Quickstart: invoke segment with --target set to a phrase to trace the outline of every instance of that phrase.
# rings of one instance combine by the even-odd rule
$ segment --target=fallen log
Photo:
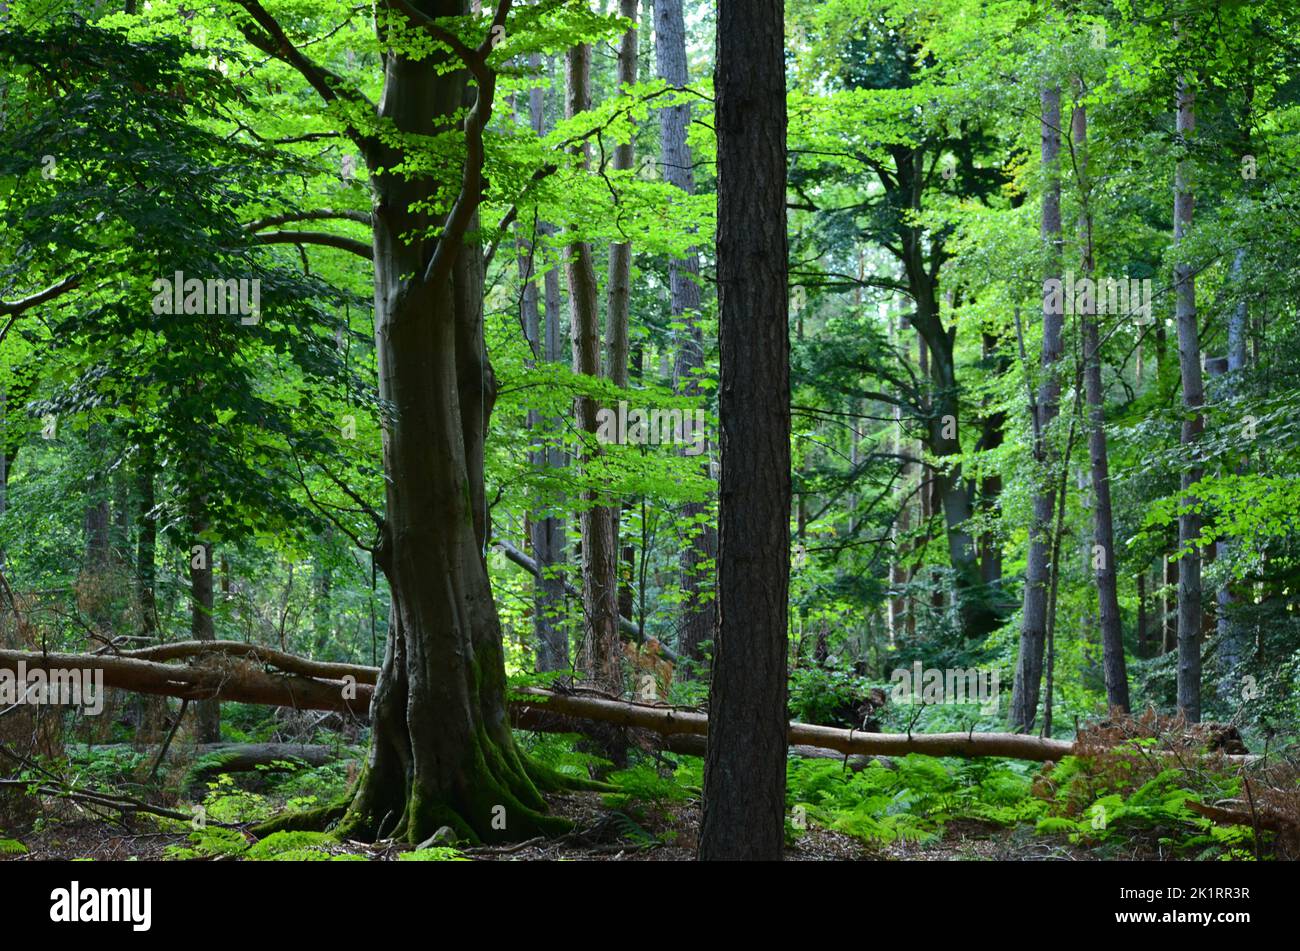
[[[792,744],[787,751],[791,754],[806,759],[825,759],[838,761],[850,772],[858,772],[874,764],[893,768],[891,762],[887,758],[857,754],[843,754],[834,750],[799,744]],[[706,752],[706,736],[688,735],[665,736],[665,747],[669,752],[703,757]]]
[[[247,772],[259,769],[274,769],[277,763],[298,761],[310,767],[318,767],[344,756],[360,757],[358,750],[318,744],[274,743],[243,744],[239,743],[212,743],[168,748],[165,760],[170,763],[193,762],[186,779],[187,786],[198,785],[221,773]],[[65,747],[72,757],[104,755],[118,750],[136,752],[135,747],[128,744],[78,745]]]
[[[279,743],[257,744],[206,744],[198,747],[199,755],[186,774],[184,785],[189,792],[199,791],[210,780],[223,773],[250,772],[256,770],[275,770],[280,762],[301,762],[310,767],[322,766],[338,757],[339,751],[332,746]]]
[[[119,655],[70,654],[27,651],[0,650],[0,670],[24,670],[102,672],[102,685],[136,692],[195,700],[209,699],[275,706],[348,712],[361,716],[368,713],[373,688],[370,684],[269,672],[253,663],[228,662],[201,666],[183,666]]]
[[[515,701],[511,705],[510,710],[512,726],[517,729],[532,732],[598,735],[597,720],[558,713],[535,704]],[[857,772],[877,761],[889,766],[887,761],[874,757],[859,755],[846,755],[833,750],[804,745],[790,745],[789,753],[806,759],[831,759],[841,762],[850,771]],[[662,735],[648,730],[660,739],[658,749],[677,754],[704,757],[706,750],[706,739],[705,735],[687,734]]]
[[[223,640],[203,641],[192,640],[174,642],[117,652],[114,656],[160,662],[200,657],[211,654],[245,657],[286,672],[308,677],[342,681],[346,677],[351,676],[359,683],[373,685],[377,682],[378,668],[354,664],[317,661],[264,646],[237,641]]]
[[[792,722],[789,726],[789,742],[848,754],[861,754],[872,756],[918,753],[935,756],[995,756],[1036,761],[1058,760],[1074,751],[1070,741],[1003,733],[888,734],[872,733]],[[570,716],[599,720],[630,728],[648,729],[666,736],[683,735],[706,736],[708,719],[706,714],[600,698],[556,693],[535,688],[526,688],[517,692],[526,695],[527,699],[513,702],[526,707],[532,705]]]
[[[238,646],[244,657],[223,657],[224,663],[212,663],[227,652],[214,649],[219,642],[204,642],[208,661],[202,666],[179,666],[129,656],[69,654],[0,650],[0,670],[34,669],[101,670],[105,686],[159,695],[346,712],[365,717],[368,712],[376,669],[350,665],[346,681],[270,671],[259,665],[273,662],[277,658],[299,670],[321,669],[313,661],[262,648],[252,663],[243,643]],[[1055,761],[1076,751],[1074,742],[1004,733],[880,734],[793,722],[789,726],[788,743],[848,754],[879,756],[923,755],[970,757],[991,756],[1036,761]],[[511,702],[512,712],[537,708],[563,715],[653,731],[665,737],[707,735],[708,715],[667,707],[524,687]],[[1221,757],[1226,763],[1245,764],[1255,760],[1255,756],[1227,755]],[[193,642],[180,642],[184,651],[194,652]],[[1157,751],[1147,751],[1147,755],[1164,755]]]

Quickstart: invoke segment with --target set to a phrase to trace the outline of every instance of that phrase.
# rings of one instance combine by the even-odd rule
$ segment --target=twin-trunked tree
[[[349,835],[424,840],[444,825],[467,837],[496,841],[560,828],[564,823],[545,814],[534,771],[515,748],[507,715],[505,670],[499,624],[485,563],[484,442],[495,386],[483,343],[483,255],[474,237],[484,182],[483,131],[492,113],[496,76],[489,59],[505,34],[512,0],[500,0],[482,41],[470,46],[446,19],[470,14],[470,0],[391,0],[376,5],[384,72],[381,100],[375,105],[295,47],[282,26],[257,0],[237,0],[252,19],[242,29],[249,42],[293,67],[338,114],[349,117],[346,132],[362,153],[372,180],[375,332],[381,399],[387,408],[383,441],[386,505],[375,554],[391,585],[392,609],[388,640],[372,707],[374,741],[341,826]],[[463,151],[455,160],[415,161],[403,171],[414,150],[458,129],[463,132]],[[405,52],[420,32],[439,42],[433,53],[418,58]]]

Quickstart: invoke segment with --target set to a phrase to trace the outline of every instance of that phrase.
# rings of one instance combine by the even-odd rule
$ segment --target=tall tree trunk
[[[102,632],[107,632],[112,626],[111,606],[112,598],[110,571],[112,561],[111,550],[111,526],[110,487],[108,477],[97,467],[87,482],[87,496],[83,522],[85,548],[83,560],[78,579],[78,606],[88,614],[92,624]],[[101,441],[107,436],[101,424],[92,424],[89,433],[92,443]]]
[[[333,641],[332,599],[333,575],[331,566],[322,557],[314,559],[311,586],[312,593],[314,657],[325,658]],[[230,584],[229,561],[223,556],[221,563],[221,589],[224,597],[228,597]],[[317,541],[323,551],[327,551],[331,545],[333,534],[332,526],[328,526]]]
[[[628,386],[629,329],[632,251],[630,241],[614,241],[609,246],[606,321],[606,361],[607,375],[618,387]],[[637,81],[638,30],[637,26],[638,0],[619,0],[620,15],[631,20],[633,25],[621,36],[617,61],[617,84],[620,89],[634,85]],[[634,166],[634,139],[615,145],[611,166],[614,172],[629,172]],[[616,217],[621,215],[621,209],[615,209]]]
[[[681,584],[684,596],[680,626],[679,653],[697,664],[703,660],[702,644],[714,640],[716,609],[710,597],[709,577],[717,556],[717,526],[703,519],[708,508],[706,502],[688,502],[683,506],[682,516],[688,527],[680,559]],[[698,373],[704,366],[704,341],[699,322],[701,301],[699,256],[693,247],[681,258],[669,259],[670,308],[674,321],[682,325],[674,369],[674,390],[684,395],[701,398]],[[658,77],[675,87],[685,87],[689,82],[682,0],[656,0],[654,7],[655,48]],[[690,102],[660,110],[661,159],[665,179],[689,196],[694,194],[693,154],[686,141],[691,118]],[[693,676],[692,664],[686,664],[683,674]]]
[[[1175,255],[1176,315],[1184,419],[1180,442],[1190,464],[1193,445],[1202,431],[1203,387],[1196,306],[1194,268],[1181,257],[1186,254],[1184,243],[1192,223],[1194,196],[1192,191],[1190,159],[1184,155],[1177,163],[1175,177],[1174,246]],[[1185,510],[1179,517],[1178,649],[1177,698],[1179,709],[1189,722],[1199,722],[1201,709],[1201,663],[1200,648],[1203,613],[1200,551],[1197,547],[1201,529],[1201,515],[1192,509],[1194,501],[1189,489],[1201,476],[1201,468],[1189,465],[1180,478],[1181,503]],[[1177,111],[1176,128],[1180,145],[1185,148],[1195,129],[1194,93],[1184,77],[1179,77],[1177,89]]]
[[[608,255],[606,323],[606,374],[617,387],[628,387],[629,337],[632,251],[630,241],[615,241],[610,244]],[[632,26],[621,36],[617,61],[617,84],[620,90],[637,82],[638,68],[638,0],[619,0],[620,15],[632,21]],[[619,584],[615,612],[631,618],[633,598],[634,546],[621,549],[621,572],[616,561]],[[634,130],[629,141],[615,145],[612,163],[613,172],[629,172],[634,166]],[[611,536],[617,559],[619,552],[621,502],[611,499],[608,518]],[[615,209],[616,219],[622,216],[622,209]]]
[[[1002,578],[1002,551],[996,532],[987,527],[980,539],[981,578],[991,597],[999,591]],[[994,470],[982,477],[980,485],[980,506],[982,517],[991,521],[998,517],[1003,478]],[[986,413],[982,421],[982,448],[986,453],[996,449],[1003,444],[1006,414],[1000,411]],[[986,369],[999,375],[1007,372],[1009,361],[999,347],[998,337],[985,332],[982,336],[982,356]]]
[[[191,500],[189,525],[191,542],[186,551],[189,565],[191,608],[191,639],[199,641],[212,641],[216,640],[214,609],[215,610],[211,543],[203,537],[208,529],[204,500],[197,496]],[[201,743],[220,743],[220,700],[205,699],[196,702],[196,740]]]
[[[1233,616],[1238,595],[1234,585],[1225,580],[1217,592],[1217,631],[1220,643],[1219,650],[1224,676],[1221,681],[1220,694],[1225,697],[1237,693],[1235,676],[1246,647],[1243,641],[1243,625]],[[1225,391],[1222,396],[1230,399],[1235,396],[1240,385],[1240,377],[1246,366],[1246,341],[1248,322],[1248,304],[1244,288],[1240,287],[1246,254],[1245,248],[1237,251],[1232,268],[1234,281],[1238,284],[1241,298],[1230,314],[1228,324],[1226,370],[1227,374]],[[1230,558],[1235,544],[1233,538],[1224,538],[1217,541],[1218,556],[1225,559]],[[1244,473],[1244,465],[1238,465],[1236,472]]]
[[[910,577],[905,562],[911,550],[909,537],[912,527],[911,521],[914,489],[913,480],[919,467],[909,461],[902,461],[900,468],[903,501],[891,527],[892,544],[891,548],[890,581],[891,595],[888,602],[888,626],[890,645],[894,646],[906,631],[907,620],[911,614],[910,598],[904,593]],[[895,454],[901,457],[913,454],[913,447],[907,439],[903,423],[903,407],[896,403],[893,407],[893,446]],[[887,314],[891,343],[902,353],[909,353],[910,347],[902,343],[907,325],[905,317],[891,318]]]
[[[1063,351],[1062,336],[1064,309],[1051,300],[1045,285],[1041,355],[1042,377],[1035,406],[1034,432],[1035,484],[1023,600],[1022,623],[1015,679],[1011,703],[1011,724],[1019,730],[1030,731],[1036,718],[1041,684],[1047,616],[1051,542],[1050,538],[1055,497],[1052,473],[1056,455],[1051,452],[1049,431],[1058,414],[1060,387],[1057,368]],[[1041,235],[1049,256],[1047,277],[1060,279],[1061,218],[1059,165],[1061,116],[1059,88],[1053,87],[1041,91],[1041,162],[1047,181],[1042,202]]]
[[[1137,648],[1136,653],[1139,658],[1147,658],[1153,655],[1147,643],[1148,633],[1148,606],[1146,584],[1147,570],[1145,567],[1136,573],[1135,578],[1137,598]]]
[[[1177,607],[1178,563],[1175,555],[1162,559],[1164,594],[1162,601],[1162,631],[1161,654],[1168,653],[1175,650],[1177,646]]]
[[[584,510],[581,515],[584,633],[582,658],[585,674],[596,686],[617,694],[622,692],[621,650],[618,636],[617,589],[617,556],[612,509],[607,498],[594,487],[583,491]],[[601,376],[601,347],[596,279],[590,243],[581,240],[570,245],[566,269],[569,288],[571,334],[574,372],[593,377]],[[567,55],[566,84],[566,115],[570,118],[590,108],[590,45],[572,46]],[[582,456],[584,463],[600,454],[596,435],[598,428],[596,400],[580,395],[574,403],[583,445]],[[579,147],[584,168],[590,163],[585,143]]]
[[[557,568],[563,565],[565,546],[565,520],[559,513],[563,509],[552,501],[544,503],[547,513],[529,520],[530,542],[539,571],[534,583],[534,629],[537,645],[536,668],[540,671],[568,670],[570,664],[567,631],[562,621],[564,606],[564,579]],[[540,290],[536,281],[537,247],[529,241],[520,260],[521,278],[525,283],[523,304],[529,341],[538,357],[549,364],[563,360],[561,335],[559,273],[555,267],[547,268]],[[537,85],[529,91],[529,110],[531,129],[540,137],[545,131],[545,89]],[[557,471],[564,466],[564,452],[559,446],[547,445],[532,452],[530,461],[535,466]],[[562,422],[530,409],[528,416],[529,429],[552,436],[559,432]],[[545,237],[555,230],[548,223],[538,223],[538,233]],[[531,57],[532,68],[539,69],[542,62],[540,53]]]
[[[719,628],[712,674],[699,858],[706,860],[780,859],[783,847],[786,769],[789,531],[791,505],[786,203],[786,105],[782,0],[720,0],[715,77],[718,154],[717,276],[720,305],[721,379],[719,393],[722,430],[718,580]]]
[[[420,843],[445,824],[467,838],[504,840],[565,827],[542,814],[544,803],[514,743],[506,713],[503,647],[485,560],[487,526],[483,472],[484,443],[496,385],[483,347],[482,252],[471,236],[478,230],[476,210],[482,190],[482,130],[490,117],[496,77],[484,64],[490,38],[472,51],[478,66],[471,108],[464,119],[466,158],[453,211],[438,219],[429,212],[440,184],[429,177],[391,172],[404,158],[399,141],[363,140],[374,192],[375,335],[381,400],[395,409],[383,430],[386,512],[377,560],[388,577],[392,598],[387,645],[371,705],[373,740],[340,832],[359,837],[394,837]],[[386,55],[379,119],[400,133],[427,136],[447,131],[470,98],[466,70],[442,52],[415,61],[393,52]],[[417,0],[416,7],[429,17],[460,16],[469,11],[467,0]],[[500,0],[491,29],[504,26],[510,0]]]
[[[156,462],[155,449],[151,434],[145,433],[141,441],[136,476],[139,511],[137,523],[136,592],[139,615],[140,634],[148,638],[156,638],[158,630],[156,587],[157,515],[154,510],[156,504],[155,495]]]
[[[1231,582],[1232,567],[1228,571],[1216,597],[1220,666],[1223,672],[1218,689],[1220,697],[1226,699],[1237,693],[1239,666],[1247,647],[1242,623],[1236,616],[1236,606],[1241,596],[1237,585]],[[1244,247],[1237,250],[1232,266],[1231,283],[1240,297],[1228,318],[1226,366],[1227,379],[1219,398],[1233,400],[1238,396],[1247,360],[1247,334],[1249,326],[1249,309],[1244,274],[1247,252]],[[1248,54],[1247,60],[1248,72],[1244,87],[1244,107],[1238,123],[1242,155],[1253,155],[1255,151],[1251,141],[1251,133],[1254,109],[1255,85],[1250,69],[1254,67],[1254,57]],[[1217,557],[1230,561],[1237,541],[1232,537],[1218,539],[1215,548]],[[1246,464],[1244,458],[1234,467],[1237,474],[1245,474]],[[1243,177],[1243,184],[1249,199],[1250,180]]]
[[[942,462],[928,471],[932,481],[932,511],[942,511],[950,565],[954,576],[954,595],[958,600],[958,611],[963,633],[968,638],[980,638],[998,625],[998,618],[983,584],[978,555],[969,523],[974,513],[971,488],[964,479],[960,460],[960,393],[956,374],[955,347],[956,327],[944,328],[936,295],[936,276],[925,264],[919,232],[909,246],[905,265],[915,304],[910,316],[928,356],[928,372],[932,392],[927,421],[926,447]],[[914,159],[903,162],[903,167],[911,167],[920,156],[919,150]],[[911,173],[920,178],[919,168]],[[941,600],[943,591],[936,592]]]
[[[1093,313],[1082,315],[1084,339],[1084,370],[1086,397],[1089,410],[1089,450],[1094,497],[1094,548],[1092,559],[1098,593],[1104,679],[1109,707],[1127,713],[1130,707],[1121,618],[1117,593],[1117,572],[1105,422],[1105,395],[1103,387],[1098,320]],[[1081,269],[1084,278],[1090,278],[1094,270],[1091,209],[1089,204],[1090,188],[1086,178],[1087,116],[1085,106],[1073,109],[1072,124],[1076,165],[1082,178],[1080,189],[1084,197],[1084,208],[1080,223],[1082,251]]]

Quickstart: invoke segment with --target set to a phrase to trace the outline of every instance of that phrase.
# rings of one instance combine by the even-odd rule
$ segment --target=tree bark
[[[605,369],[608,377],[617,387],[626,388],[629,383],[629,349],[632,248],[629,241],[613,241],[608,250]],[[622,501],[611,498],[609,506],[610,533],[615,552],[615,570],[618,581],[616,613],[632,614],[635,550],[631,545],[619,550]],[[621,36],[617,60],[616,80],[619,90],[635,85],[638,74],[638,0],[619,0],[619,15],[632,21],[632,26]],[[615,144],[611,167],[615,173],[630,171],[634,165],[634,129],[628,141]],[[622,218],[622,208],[615,207],[616,223]]]
[[[1175,177],[1174,244],[1175,261],[1176,311],[1183,410],[1184,415],[1180,442],[1187,457],[1187,466],[1180,478],[1181,506],[1185,509],[1179,517],[1177,705],[1188,722],[1199,722],[1201,709],[1201,663],[1200,648],[1203,613],[1200,551],[1197,546],[1202,522],[1189,488],[1202,476],[1200,467],[1191,464],[1192,447],[1202,431],[1203,386],[1197,321],[1194,268],[1180,257],[1185,253],[1184,242],[1192,223],[1194,203],[1190,159],[1184,156],[1177,163]],[[1185,146],[1195,129],[1194,94],[1185,77],[1178,77],[1176,130],[1180,144]]]
[[[375,337],[381,401],[395,408],[383,429],[386,511],[378,561],[388,578],[392,596],[388,640],[372,703],[373,741],[341,830],[356,837],[423,841],[446,824],[468,839],[504,840],[564,826],[542,814],[546,805],[513,741],[506,715],[503,647],[485,560],[487,522],[482,453],[496,386],[483,343],[482,254],[473,236],[484,183],[482,131],[491,115],[496,77],[485,64],[493,33],[504,27],[510,0],[500,0],[487,39],[461,57],[438,51],[417,61],[394,52],[386,55],[379,119],[400,134],[426,136],[447,131],[464,107],[465,160],[457,198],[444,216],[429,212],[441,188],[431,177],[392,172],[404,156],[399,141],[362,139],[374,194]],[[413,7],[426,17],[464,16],[469,10],[468,0],[417,0]],[[475,87],[467,88],[467,67],[474,71]]]
[[[713,603],[710,576],[717,557],[717,529],[711,520],[705,521],[708,505],[703,501],[684,503],[681,516],[688,529],[679,560],[683,602],[678,646],[681,654],[695,665],[704,661],[702,645],[715,639],[716,607]],[[680,394],[702,398],[698,375],[704,366],[704,343],[700,322],[701,293],[699,255],[693,247],[683,257],[669,259],[670,309],[674,322],[681,326],[674,368],[674,390]],[[654,7],[655,50],[658,76],[673,87],[684,88],[689,82],[684,18],[682,0],[656,0]],[[686,139],[691,120],[691,104],[687,102],[660,110],[661,161],[665,179],[688,196],[695,193],[693,156]],[[694,676],[691,662],[681,670],[684,677]]]
[[[1161,655],[1177,649],[1177,607],[1178,563],[1175,555],[1162,560],[1164,594],[1162,598],[1162,628]]]
[[[537,644],[536,667],[539,672],[569,670],[570,663],[567,630],[564,624],[564,580],[559,571],[565,556],[565,521],[555,500],[538,500],[538,509],[529,522],[530,544],[540,570],[535,573],[533,615],[534,633]],[[529,240],[521,247],[520,276],[524,284],[523,305],[529,342],[537,358],[549,364],[562,360],[561,343],[559,277],[554,266],[547,269],[540,289],[536,280],[537,246]],[[564,467],[564,451],[556,445],[545,445],[529,453],[531,465],[554,471]],[[529,90],[530,126],[539,137],[545,133],[545,90],[541,85]],[[550,437],[560,432],[562,421],[531,409],[528,414],[529,430]],[[542,221],[536,228],[541,236],[551,235],[553,228]],[[531,64],[535,69],[541,66],[541,54],[533,54]]]
[[[718,579],[719,628],[712,674],[699,857],[703,860],[780,859],[784,838],[787,707],[787,624],[791,482],[787,289],[785,73],[782,0],[722,0],[719,6],[715,76],[718,153],[717,277],[720,303],[720,415],[722,431]]]
[[[156,465],[155,447],[150,434],[145,434],[141,442],[136,475],[139,510],[137,525],[136,588],[141,636],[149,638],[157,637],[158,628],[156,584],[157,521],[155,491]]]
[[[584,633],[582,655],[583,672],[596,686],[614,693],[622,693],[621,655],[617,631],[617,556],[613,512],[608,499],[593,487],[583,491],[584,508],[580,518],[583,582]],[[597,286],[590,243],[578,240],[568,247],[569,258],[566,268],[569,289],[573,371],[591,377],[601,377],[601,348]],[[590,45],[582,44],[568,50],[566,67],[566,116],[570,118],[590,108]],[[591,460],[599,456],[597,402],[588,396],[579,396],[574,404],[583,447],[580,459],[589,473]],[[579,148],[584,169],[590,163],[585,141]]]
[[[1098,594],[1100,629],[1103,657],[1103,673],[1109,708],[1127,713],[1130,707],[1121,618],[1117,592],[1117,571],[1105,421],[1105,393],[1103,387],[1098,320],[1095,312],[1082,315],[1084,347],[1086,401],[1089,409],[1089,450],[1094,499],[1094,548],[1092,557]],[[1087,116],[1085,106],[1073,109],[1072,124],[1076,166],[1083,180],[1079,185],[1085,201],[1080,224],[1082,251],[1081,271],[1084,278],[1090,278],[1094,270],[1090,189],[1086,178]]]
[[[112,581],[110,575],[112,556],[110,532],[110,502],[108,477],[97,468],[88,481],[83,523],[85,544],[83,561],[77,584],[78,606],[87,613],[93,625],[101,631],[107,631],[112,625]],[[92,442],[104,440],[106,433],[100,424],[90,426],[89,435]]]
[[[1137,599],[1137,651],[1137,656],[1144,659],[1153,656],[1148,644],[1148,605],[1146,585],[1148,569],[1144,566],[1135,576]]]
[[[191,500],[190,527],[191,545],[187,547],[185,554],[188,560],[191,592],[191,637],[197,641],[215,641],[214,597],[211,543],[203,537],[208,528],[202,498]],[[196,738],[201,743],[220,743],[220,702],[215,699],[204,699],[195,704]]]
[[[1058,413],[1060,389],[1058,366],[1062,353],[1063,310],[1050,302],[1045,286],[1041,354],[1042,378],[1033,408],[1035,478],[1023,599],[1022,622],[1016,672],[1011,702],[1011,722],[1014,728],[1028,732],[1036,720],[1041,685],[1046,632],[1051,542],[1050,537],[1055,501],[1054,481],[1050,475],[1056,455],[1050,451],[1049,430]],[[1047,181],[1042,201],[1041,235],[1049,257],[1047,276],[1060,279],[1061,218],[1059,165],[1061,117],[1059,88],[1053,87],[1041,91],[1041,162]]]
[[[926,470],[931,484],[930,498],[925,501],[931,513],[942,510],[949,561],[954,577],[953,592],[963,634],[973,640],[989,634],[1001,621],[982,579],[981,566],[969,523],[974,513],[972,488],[965,480],[960,462],[961,448],[960,386],[956,377],[955,326],[944,327],[937,295],[939,271],[945,258],[941,242],[911,216],[903,216],[897,224],[897,245],[903,249],[900,262],[914,306],[907,316],[920,338],[923,356],[922,375],[930,380],[930,395],[927,402],[925,447],[943,462]],[[912,214],[920,214],[927,175],[924,149],[897,146],[891,149],[897,171],[897,198]],[[943,590],[935,593],[942,600]]]
[[[1220,643],[1219,652],[1224,675],[1220,681],[1219,693],[1224,699],[1237,692],[1236,674],[1246,649],[1243,626],[1234,615],[1239,598],[1234,584],[1226,580],[1217,592],[1217,631]],[[1239,285],[1240,301],[1231,311],[1228,322],[1226,370],[1227,374],[1223,397],[1230,399],[1237,395],[1241,375],[1246,365],[1246,333],[1248,325],[1248,303],[1244,289]],[[1218,558],[1229,559],[1236,544],[1234,538],[1226,537],[1216,541]],[[1241,281],[1247,251],[1243,248],[1235,255],[1232,271],[1235,283]],[[1236,470],[1239,474],[1245,471],[1245,464],[1239,464]]]
[[[981,578],[991,597],[1000,591],[1003,570],[1001,545],[996,532],[987,527],[979,540]],[[998,517],[1003,484],[1001,474],[990,472],[982,477],[980,485],[980,508],[983,518],[992,521]],[[1006,415],[1002,410],[985,413],[982,422],[981,449],[987,453],[1003,445]],[[1000,374],[1008,372],[1010,361],[1001,349],[999,340],[994,334],[984,333],[982,337],[982,356],[985,367],[992,373]]]

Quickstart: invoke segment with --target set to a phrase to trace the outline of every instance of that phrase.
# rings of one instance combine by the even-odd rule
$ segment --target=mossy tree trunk
[[[386,513],[378,557],[392,588],[392,611],[384,660],[372,704],[373,742],[341,829],[349,835],[422,841],[446,825],[467,839],[504,840],[555,830],[564,823],[544,815],[544,802],[512,740],[505,700],[506,683],[500,629],[486,568],[483,446],[495,384],[482,347],[482,251],[464,238],[477,229],[476,210],[482,190],[482,129],[490,115],[495,79],[487,67],[488,41],[457,53],[477,81],[469,86],[467,68],[439,73],[452,54],[411,61],[398,54],[388,55],[379,115],[401,133],[428,136],[449,128],[461,107],[473,104],[465,120],[466,154],[458,200],[441,219],[424,211],[440,185],[434,178],[375,173],[374,244],[376,337],[381,399],[392,409],[384,430]],[[428,19],[469,13],[468,0],[423,0],[413,6]],[[371,168],[392,169],[403,157],[396,146],[371,141],[366,155]],[[493,24],[502,24],[510,3],[502,1]],[[439,240],[411,237],[440,232]]]

